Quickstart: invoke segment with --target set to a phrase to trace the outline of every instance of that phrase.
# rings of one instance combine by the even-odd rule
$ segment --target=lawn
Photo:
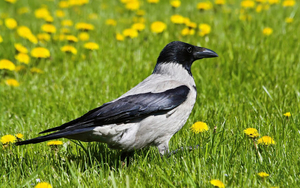
[[[300,27],[299,2],[292,0],[227,0],[207,1],[195,0],[181,1],[180,7],[172,7],[170,0],[117,0],[113,1],[97,0],[70,0],[66,1],[50,0],[33,1],[29,0],[0,0],[0,137],[3,142],[0,148],[0,187],[28,187],[43,186],[38,182],[46,182],[54,187],[214,187],[211,180],[221,180],[219,187],[298,187],[300,183],[300,61]],[[43,130],[60,125],[82,115],[88,111],[120,96],[152,73],[157,57],[164,46],[175,39],[214,50],[220,57],[195,61],[191,69],[197,86],[198,95],[195,106],[186,124],[170,141],[170,150],[199,145],[199,147],[191,151],[184,149],[169,157],[161,158],[156,147],[145,148],[134,152],[134,157],[121,161],[121,151],[109,149],[105,144],[79,142],[61,138],[63,145],[51,146],[44,143],[16,147],[13,143],[4,143],[3,139],[5,135],[18,135],[23,140],[35,137]],[[197,121],[205,122],[210,129],[196,134],[190,128]],[[255,128],[259,135],[247,135],[244,131],[248,128]],[[267,173],[268,177],[261,177],[260,171]]]

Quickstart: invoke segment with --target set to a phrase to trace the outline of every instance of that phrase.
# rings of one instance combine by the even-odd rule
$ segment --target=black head
[[[165,46],[163,50],[161,52],[157,60],[157,65],[161,64],[162,63],[177,63],[182,65],[185,69],[191,73],[191,66],[193,62],[199,59],[207,58],[218,57],[218,56],[214,51],[201,47],[196,46],[186,43],[178,41],[173,41]]]

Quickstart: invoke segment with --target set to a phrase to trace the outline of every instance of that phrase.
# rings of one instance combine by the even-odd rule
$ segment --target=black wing
[[[130,122],[144,118],[150,115],[161,114],[173,109],[183,103],[187,98],[188,94],[190,90],[188,87],[183,85],[173,89],[167,90],[163,92],[159,93],[145,93],[133,95],[128,96],[120,99],[113,102],[106,103],[99,107],[90,111],[84,115],[76,119],[57,127],[46,130],[40,133],[45,133],[60,130],[58,132],[50,134],[51,135],[42,136],[42,141],[28,142],[29,143],[35,143],[67,136],[65,133],[73,130],[80,129],[93,126],[101,126],[109,124],[114,124]],[[27,142],[23,141],[24,143],[21,142],[17,143],[18,145],[27,144]]]

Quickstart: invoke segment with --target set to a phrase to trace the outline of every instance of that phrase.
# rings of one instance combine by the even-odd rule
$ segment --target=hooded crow
[[[54,132],[47,135],[23,141],[17,142],[16,145],[32,144],[60,138],[66,138],[89,142],[95,141],[105,143],[112,149],[119,149],[128,152],[150,146],[157,146],[161,156],[169,152],[169,141],[173,135],[179,131],[185,124],[195,104],[197,92],[191,69],[192,63],[198,59],[219,57],[214,51],[182,42],[178,41],[174,41],[166,45],[159,55],[156,65],[152,74],[133,88],[118,98],[88,112],[82,116],[60,126],[45,130],[42,133]]]

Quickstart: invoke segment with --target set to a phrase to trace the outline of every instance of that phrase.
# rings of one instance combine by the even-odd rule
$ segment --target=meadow
[[[152,0],[68,0],[64,1],[52,0],[31,1],[27,0],[0,0],[0,7],[0,187],[177,187],[299,187],[300,183],[300,54],[300,27],[299,2],[292,0],[220,0],[212,1],[190,0],[186,1]],[[60,125],[82,115],[88,111],[120,96],[152,73],[157,57],[164,46],[175,39],[214,50],[220,57],[195,61],[191,69],[197,86],[198,97],[195,106],[185,126],[170,140],[170,149],[199,145],[197,149],[191,151],[184,149],[169,157],[161,158],[156,147],[146,148],[135,152],[132,158],[121,161],[121,151],[112,150],[102,143],[86,143],[63,139],[53,144],[45,143],[15,147],[14,142],[35,137],[43,130]],[[190,128],[197,122],[205,122],[210,129],[196,131]]]

